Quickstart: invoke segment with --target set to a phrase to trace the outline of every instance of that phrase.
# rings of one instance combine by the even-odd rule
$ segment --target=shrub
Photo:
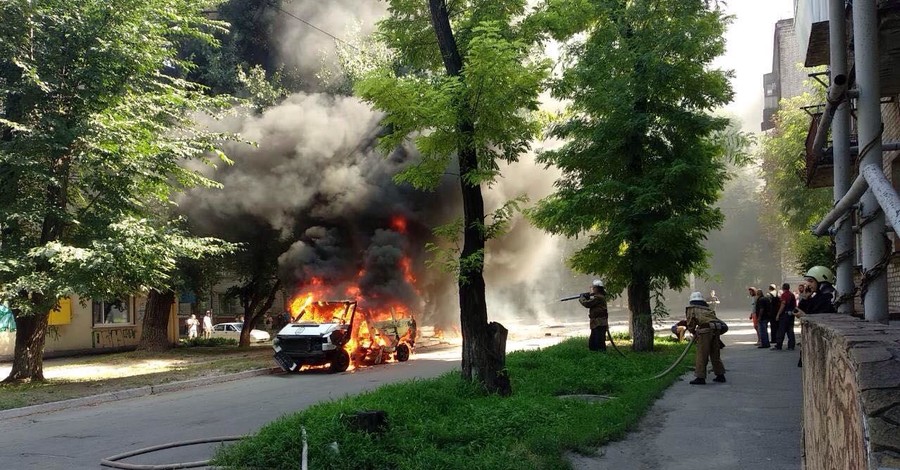
[[[234,339],[218,337],[204,338],[199,337],[192,339],[182,339],[178,342],[180,347],[209,347],[230,346],[234,346],[238,345],[238,341]]]

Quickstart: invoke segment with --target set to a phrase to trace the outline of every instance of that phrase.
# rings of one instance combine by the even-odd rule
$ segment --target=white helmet
[[[604,287],[604,285],[603,281],[599,279],[595,279],[592,283],[592,286],[597,287]]]
[[[814,279],[818,282],[826,282],[833,283],[835,279],[833,272],[829,268],[822,266],[815,266],[810,268],[805,275],[805,277]]]
[[[690,294],[689,302],[698,301],[705,301],[705,299],[702,293],[700,292],[694,292]]]

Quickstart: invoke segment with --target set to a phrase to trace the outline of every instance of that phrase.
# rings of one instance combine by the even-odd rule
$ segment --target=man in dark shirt
[[[787,350],[794,350],[796,342],[794,332],[794,311],[796,308],[796,299],[791,291],[788,282],[782,285],[782,292],[780,296],[780,306],[775,318],[777,326],[777,335],[775,339],[775,344],[772,349],[781,351],[785,336],[787,336],[788,340]]]
[[[755,309],[756,315],[758,319],[758,330],[760,342],[759,349],[767,349],[770,347],[769,330],[768,326],[772,319],[771,313],[772,307],[772,302],[771,297],[764,293],[762,289],[756,291],[757,295]]]

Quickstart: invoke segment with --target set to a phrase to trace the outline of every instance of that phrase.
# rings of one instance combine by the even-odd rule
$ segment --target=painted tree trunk
[[[15,314],[16,334],[14,356],[10,373],[3,383],[19,383],[40,382],[44,380],[43,371],[43,358],[46,335],[48,331],[49,310],[44,313],[29,315],[23,315]]]
[[[171,291],[160,292],[154,289],[148,294],[142,326],[142,330],[141,339],[137,347],[138,350],[154,351],[164,351],[170,349],[172,345],[168,337],[168,331],[171,309],[175,301],[175,294]]]
[[[640,352],[648,352],[653,350],[654,331],[652,321],[652,312],[651,308],[649,283],[645,278],[636,276],[628,286],[628,295],[629,307],[631,314],[632,350]]]
[[[458,150],[461,192],[463,200],[464,220],[463,247],[460,260],[481,256],[482,261],[477,263],[466,263],[466,268],[460,274],[459,287],[460,321],[463,340],[462,351],[462,377],[466,380],[481,383],[487,391],[505,396],[511,393],[510,382],[505,370],[505,354],[507,331],[500,323],[488,324],[483,271],[483,255],[485,247],[485,238],[482,228],[485,221],[483,196],[479,184],[470,182],[467,177],[477,170],[477,155],[473,141],[475,129],[471,114],[464,104],[459,103],[460,108],[456,129],[462,138]],[[462,61],[452,30],[444,0],[429,0],[431,20],[448,76],[461,76]]]

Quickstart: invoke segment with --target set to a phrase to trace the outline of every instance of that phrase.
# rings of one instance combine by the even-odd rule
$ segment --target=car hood
[[[333,323],[318,324],[312,323],[299,323],[295,324],[290,324],[286,326],[278,332],[278,336],[325,336],[336,330],[345,328],[345,325]]]

